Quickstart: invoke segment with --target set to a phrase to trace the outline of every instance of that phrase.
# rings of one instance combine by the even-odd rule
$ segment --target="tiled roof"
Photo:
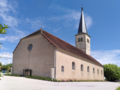
[[[96,63],[98,65],[103,67],[103,65],[99,63],[99,62],[89,55],[86,54],[86,53],[79,49],[74,46],[73,46],[70,44],[66,42],[51,34],[41,29],[37,31],[21,39],[20,41],[25,38],[27,38],[35,35],[42,34],[52,45],[56,47],[64,50],[74,54],[76,55],[84,58],[91,61],[92,62]],[[14,54],[14,51],[15,51],[17,47],[15,49],[13,52]],[[20,42],[19,42],[17,46],[18,46]]]
[[[103,67],[103,65],[99,63],[99,62],[89,55],[86,54],[86,53],[79,49],[64,41],[49,33],[43,30],[41,31],[43,36],[56,47],[59,48],[60,48],[64,50],[74,54],[82,57],[95,63]]]

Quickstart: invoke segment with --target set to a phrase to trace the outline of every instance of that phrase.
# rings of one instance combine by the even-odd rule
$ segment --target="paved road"
[[[120,84],[119,83],[109,82],[52,82],[39,80],[26,78],[22,77],[15,77],[9,76],[5,76],[1,78],[3,80],[0,80],[0,90],[115,90],[118,86],[119,88]]]

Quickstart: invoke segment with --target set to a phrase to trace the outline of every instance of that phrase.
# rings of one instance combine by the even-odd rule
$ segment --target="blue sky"
[[[81,6],[83,3],[83,8],[87,27],[88,33],[91,37],[91,55],[101,63],[104,64],[111,63],[116,64],[120,66],[120,39],[119,41],[120,35],[120,5],[119,6],[120,1],[118,0],[68,0],[0,0],[0,23],[2,24],[6,24],[11,28],[7,29],[7,34],[5,35],[0,35],[0,42],[2,42],[3,43],[0,52],[1,59],[0,60],[3,64],[11,63],[12,61],[13,54],[12,53],[18,43],[20,39],[21,38],[41,28],[41,27],[48,32],[73,45],[75,45],[75,35],[77,34],[80,17],[81,10]]]

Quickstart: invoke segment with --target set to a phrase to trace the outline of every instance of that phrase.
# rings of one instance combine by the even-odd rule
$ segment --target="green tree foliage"
[[[0,61],[0,66],[2,66],[2,63]]]
[[[4,29],[10,28],[8,26],[4,24],[4,25],[3,27],[1,23],[0,26],[0,34],[6,34],[6,30]]]
[[[9,64],[5,65],[4,64],[1,68],[1,70],[7,70],[12,67],[12,63]]]
[[[8,65],[4,65],[0,68],[3,70],[8,70],[9,66]]]
[[[7,65],[7,66],[12,67],[12,63],[8,64]]]
[[[4,25],[3,27],[1,23],[0,25],[0,34],[6,34],[6,29],[9,28],[8,26],[4,24]],[[1,42],[0,44],[2,44]],[[1,47],[0,46],[0,48],[1,48]]]
[[[111,64],[108,64],[104,65],[104,74],[107,80],[110,81],[114,81],[118,79],[120,79],[120,67],[116,66],[118,65]]]

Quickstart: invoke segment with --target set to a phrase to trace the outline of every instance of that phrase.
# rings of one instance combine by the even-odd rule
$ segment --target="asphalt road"
[[[19,77],[7,76],[3,76],[5,77],[0,77],[3,80],[0,80],[0,90],[114,90],[118,87],[120,86],[120,83],[116,82],[54,82],[39,80],[26,78],[24,77]]]

